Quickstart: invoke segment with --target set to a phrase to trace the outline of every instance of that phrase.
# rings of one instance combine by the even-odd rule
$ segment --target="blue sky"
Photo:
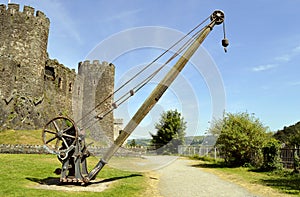
[[[226,1],[204,0],[170,0],[162,1],[158,0],[148,1],[129,0],[125,1],[119,0],[84,1],[64,0],[41,1],[35,0],[10,1],[24,5],[29,5],[44,12],[51,21],[48,48],[50,58],[54,58],[70,68],[77,68],[78,62],[84,60],[91,51],[103,41],[120,32],[128,29],[149,26],[168,28],[179,32],[186,33],[217,9],[224,10],[226,19],[226,34],[230,42],[227,55],[225,54],[220,44],[223,35],[221,27],[216,27],[205,41],[203,45],[202,53],[210,53],[205,56],[210,57],[217,67],[223,83],[226,97],[226,112],[245,112],[254,113],[270,130],[275,131],[300,120],[300,70],[299,66],[300,58],[300,28],[297,17],[300,1],[294,0],[281,1],[277,0],[260,0],[246,1],[230,0]],[[212,117],[212,100],[207,78],[190,68],[185,70],[179,83],[172,88],[160,104],[143,123],[136,136],[143,137],[143,133],[153,132],[153,126],[162,111],[171,108],[179,108],[188,123],[188,135],[203,134],[208,127]],[[153,60],[162,50],[158,49],[146,50],[140,49],[131,51],[114,61],[116,68],[116,85],[120,84],[126,74]],[[146,86],[146,90],[129,102],[125,109],[120,108],[120,112],[115,112],[116,116],[120,116],[126,120],[131,116],[144,95],[148,94]],[[193,95],[189,97],[184,91],[188,89],[182,88],[182,83],[191,89]],[[105,56],[98,55],[101,61],[106,61]],[[188,106],[189,103],[196,103],[194,107]],[[6,5],[8,1],[1,0]],[[213,81],[213,75],[209,80]],[[151,85],[147,88],[151,90]]]

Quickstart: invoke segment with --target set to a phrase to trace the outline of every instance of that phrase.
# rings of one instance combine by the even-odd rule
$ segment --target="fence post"
[[[214,157],[215,161],[217,157],[216,151],[216,147],[214,147]]]

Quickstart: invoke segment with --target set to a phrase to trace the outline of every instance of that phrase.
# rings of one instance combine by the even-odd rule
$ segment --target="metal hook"
[[[225,48],[229,45],[229,41],[226,37],[226,35],[225,31],[226,33],[225,28],[225,20],[223,23],[223,31],[224,37],[222,41],[222,45],[224,48],[225,53],[227,53],[227,48]]]
[[[229,40],[225,38],[222,40],[222,45],[224,48],[225,54],[227,52],[227,48],[226,48],[229,44]]]

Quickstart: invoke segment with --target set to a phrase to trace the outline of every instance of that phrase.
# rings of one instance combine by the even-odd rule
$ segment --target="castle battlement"
[[[50,21],[43,12],[39,11],[35,11],[35,9],[29,6],[24,6],[23,11],[20,11],[20,4],[9,3],[8,5],[2,4],[0,6],[0,22],[1,26],[0,38],[1,36],[0,45],[0,55],[9,55],[19,62],[36,62],[33,60],[40,60],[44,62],[47,58],[47,49],[48,37]],[[42,62],[38,62],[37,64],[42,65]],[[42,73],[41,69],[38,73]]]
[[[79,74],[81,74],[83,70],[96,70],[94,69],[99,70],[104,69],[109,67],[113,67],[114,69],[114,65],[111,63],[109,63],[105,61],[100,62],[99,60],[86,60],[82,62],[79,62],[78,65],[78,70]]]
[[[89,60],[84,60],[86,61],[80,62],[78,63],[78,67],[84,66],[88,66],[92,65],[97,66],[111,66],[112,64],[105,61],[104,61],[100,63],[100,60],[91,60],[93,61]]]
[[[13,16],[17,14],[23,15],[27,17],[36,17],[47,21],[48,24],[49,22],[49,20],[43,12],[38,10],[35,13],[35,9],[29,6],[26,6],[26,4],[23,8],[23,11],[20,10],[20,6],[19,4],[9,3],[7,7],[6,6],[5,4],[1,4],[0,7],[0,14],[5,14]]]

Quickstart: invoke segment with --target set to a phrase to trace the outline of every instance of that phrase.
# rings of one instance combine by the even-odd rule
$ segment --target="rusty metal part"
[[[59,160],[62,164],[62,169],[56,169],[54,173],[58,173],[61,175],[60,182],[65,183],[71,182],[75,183],[82,183],[84,178],[88,174],[86,158],[90,156],[90,155],[85,144],[84,135],[79,132],[79,130],[72,119],[65,117],[59,116],[49,121],[45,126],[42,133],[42,138],[44,143],[44,147],[51,153],[56,154]]]
[[[78,138],[78,130],[75,125],[74,121],[69,118],[60,116],[59,116],[55,118],[54,118],[47,123],[44,128],[42,133],[42,137],[44,145],[48,150],[50,152],[59,155],[63,158],[67,156],[68,152],[75,148],[74,147]]]
[[[228,38],[227,40],[226,38],[222,40],[222,45],[223,47],[227,47],[229,44]]]
[[[225,16],[224,12],[220,10],[215,10],[217,11],[214,11],[212,15],[210,17],[211,21],[215,21],[215,24],[218,25],[222,24],[224,22]]]

